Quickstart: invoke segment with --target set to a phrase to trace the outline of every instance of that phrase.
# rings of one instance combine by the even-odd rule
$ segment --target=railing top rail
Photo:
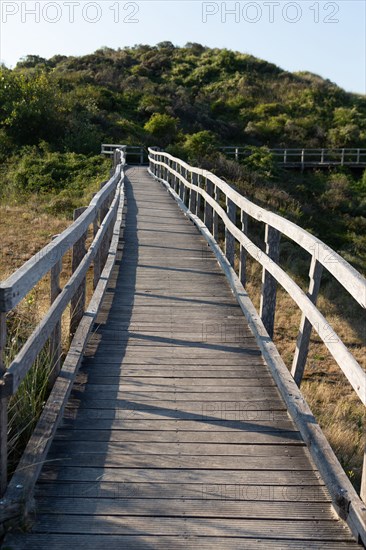
[[[366,309],[366,279],[343,258],[322,241],[294,223],[279,215],[269,211],[255,204],[247,199],[218,177],[210,172],[202,169],[193,167],[187,163],[165,152],[158,152],[149,147],[149,153],[153,156],[157,155],[174,162],[178,164],[185,169],[200,176],[208,179],[215,185],[231,200],[240,208],[250,216],[256,220],[265,223],[281,232],[284,235],[299,245],[322,264],[362,307]]]
[[[65,254],[85,232],[96,216],[99,209],[116,187],[118,183],[121,169],[124,164],[124,159],[114,174],[107,183],[93,198],[83,214],[67,228],[54,240],[40,250],[5,280],[0,283],[0,312],[7,312],[14,308],[42,278]]]

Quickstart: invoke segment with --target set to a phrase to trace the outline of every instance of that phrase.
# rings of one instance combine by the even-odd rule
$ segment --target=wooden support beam
[[[0,395],[0,496],[2,497],[7,487],[7,467],[8,461],[7,457],[8,441],[7,437],[8,427],[8,398],[5,393],[4,395]],[[0,311],[0,377],[2,378],[6,371],[5,358],[5,350],[7,337],[6,320],[6,313]]]
[[[262,285],[260,303],[260,316],[267,331],[271,338],[273,338],[274,325],[276,302],[277,283],[273,276],[263,267],[262,276]],[[265,230],[265,237],[266,253],[273,262],[278,263],[279,257],[280,232],[266,223]]]
[[[200,217],[201,209],[201,194],[199,193],[197,193],[196,206],[196,212],[193,212],[199,217]],[[202,177],[201,175],[197,174],[197,178],[196,183],[198,187],[201,187]]]
[[[209,201],[205,201],[204,216],[204,223],[210,232],[212,233],[213,227],[213,211],[212,206],[207,202]],[[206,191],[209,196],[212,197],[213,193],[213,184],[211,180],[207,178],[206,179]]]
[[[229,262],[232,267],[234,266],[235,254],[235,239],[234,237],[227,227],[225,227],[225,254]],[[227,214],[230,220],[236,225],[236,204],[230,199],[228,197],[226,202],[227,208]]]
[[[219,236],[218,227],[218,215],[216,211],[217,210],[214,210],[213,215],[213,235],[215,240],[218,241]],[[217,204],[219,204],[220,198],[220,189],[215,184],[214,189],[214,197]]]
[[[70,303],[70,336],[73,337],[84,313],[85,307],[86,283],[86,276],[83,281],[75,293]],[[84,233],[80,239],[74,244],[72,251],[72,273],[74,273],[82,260],[86,253],[86,249],[85,246],[87,233]],[[74,210],[74,222],[85,210],[85,206]]]
[[[299,387],[302,380],[307,358],[310,339],[312,329],[312,325],[303,313],[301,319],[299,333],[292,365],[291,373],[295,380],[295,381]],[[309,288],[307,295],[315,305],[316,303],[319,291],[323,267],[313,255],[310,267],[309,276],[310,279]]]
[[[50,344],[51,370],[49,376],[48,385],[51,390],[52,388],[61,368],[61,317],[53,331],[50,338]],[[53,303],[61,292],[60,281],[60,276],[62,269],[62,259],[59,260],[52,268],[50,272],[50,303]],[[53,240],[58,237],[58,235],[54,235]]]
[[[240,247],[239,270],[239,279],[244,288],[246,284],[246,267],[247,251],[241,243]],[[241,209],[241,223],[242,227],[241,227],[243,235],[247,235],[248,231],[248,216],[246,212]]]
[[[194,214],[196,214],[197,202],[197,192],[193,190],[190,191],[189,202],[189,210]],[[191,172],[191,180],[192,184],[197,186],[197,181],[198,177],[196,173],[195,172]]]

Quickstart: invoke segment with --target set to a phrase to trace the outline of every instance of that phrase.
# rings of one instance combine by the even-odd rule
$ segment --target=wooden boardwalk
[[[126,203],[118,257],[112,278],[63,420],[49,453],[36,489],[36,517],[30,533],[8,534],[4,547],[16,549],[61,549],[74,547],[82,549],[227,549],[302,548],[335,550],[358,547],[349,529],[334,513],[328,493],[293,422],[290,417],[223,273],[206,243],[192,223],[185,218],[164,188],[147,174],[146,169],[134,167],[127,170]]]

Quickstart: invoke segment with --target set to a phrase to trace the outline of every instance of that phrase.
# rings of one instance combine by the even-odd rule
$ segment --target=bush
[[[165,147],[170,143],[175,141],[177,135],[178,129],[178,119],[175,118],[167,114],[154,113],[149,120],[144,126],[144,130],[150,134],[153,141],[152,145],[156,146]]]

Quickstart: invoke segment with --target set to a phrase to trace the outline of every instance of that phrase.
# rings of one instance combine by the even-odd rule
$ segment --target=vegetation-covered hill
[[[30,55],[18,64],[14,70],[1,69],[0,84],[0,151],[4,154],[9,148],[24,145],[37,145],[41,139],[60,149],[80,153],[98,152],[102,141],[133,143],[153,143],[164,146],[173,143],[184,143],[188,136],[204,130],[212,132],[211,138],[221,144],[244,144],[278,146],[341,147],[366,145],[366,98],[346,92],[331,82],[311,73],[289,73],[272,64],[249,55],[222,49],[210,49],[197,44],[188,44],[182,48],[174,47],[169,41],[153,46],[142,45],[117,50],[103,48],[90,55],[79,57],[55,56],[49,60]]]

